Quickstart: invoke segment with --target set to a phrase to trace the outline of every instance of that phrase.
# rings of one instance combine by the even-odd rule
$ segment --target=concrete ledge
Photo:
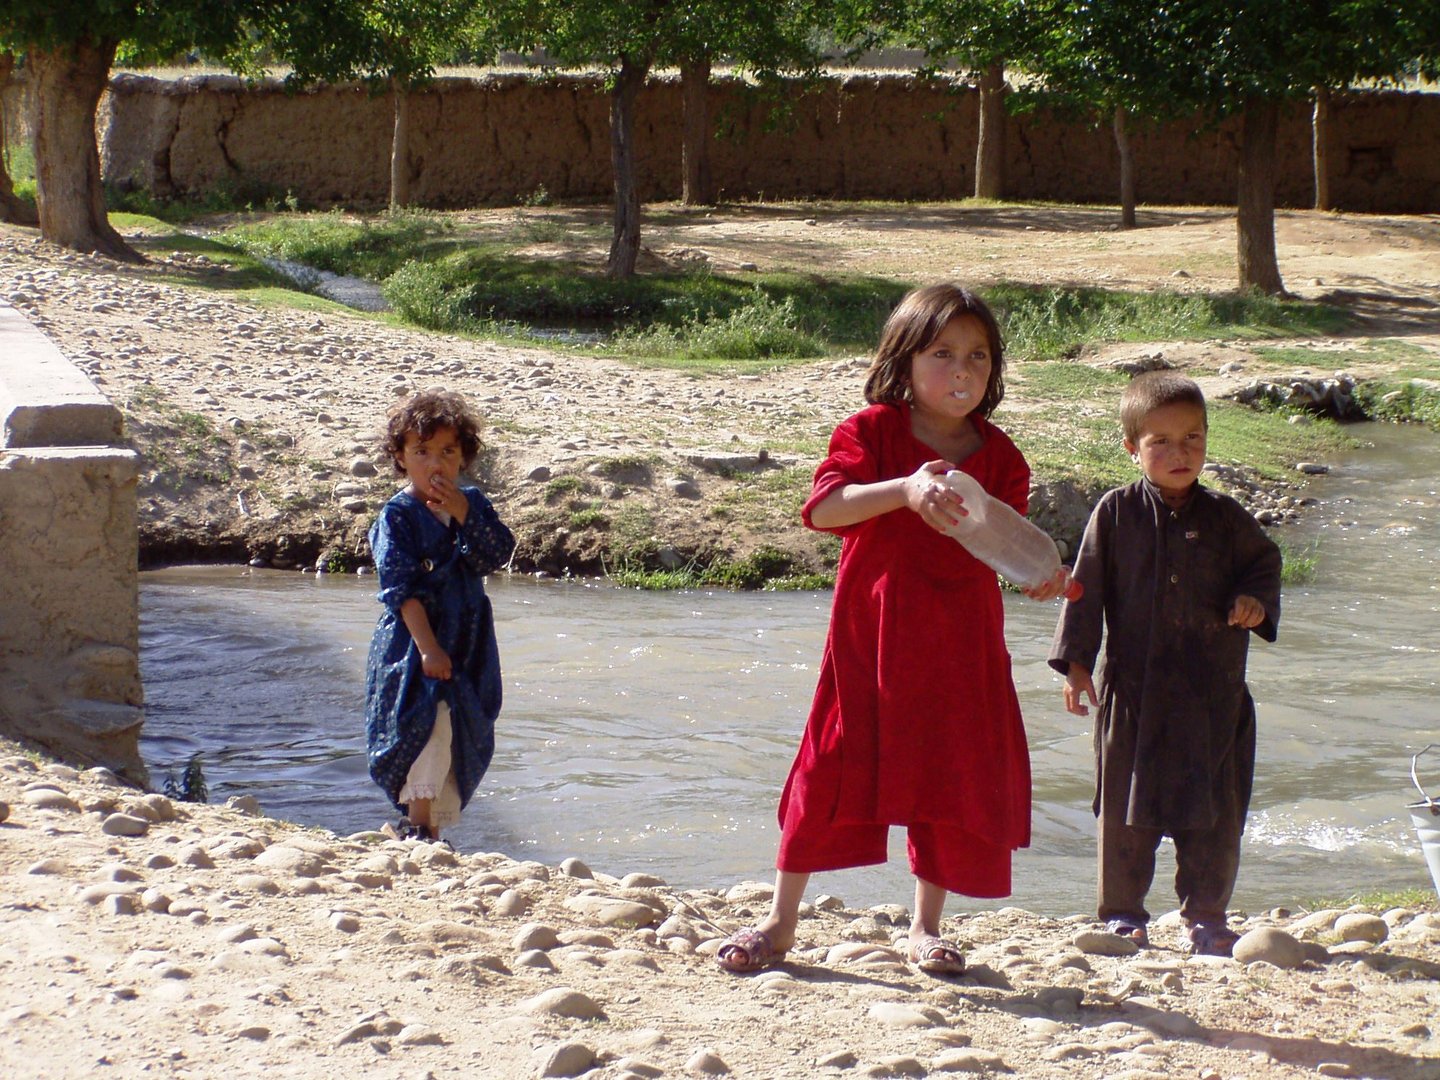
[[[136,783],[148,782],[137,742],[144,715],[138,656],[138,533],[136,523],[137,454],[121,444],[121,415],[56,347],[13,308],[0,307],[0,733],[43,746],[75,762],[105,765]]]
[[[102,395],[88,377],[62,355],[57,347],[14,308],[0,303],[0,447],[110,446],[122,442],[123,424],[121,412]]]

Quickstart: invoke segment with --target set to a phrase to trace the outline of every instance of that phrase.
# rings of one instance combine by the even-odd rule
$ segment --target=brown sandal
[[[785,952],[775,950],[768,935],[761,930],[750,928],[736,931],[723,942],[716,954],[716,961],[723,969],[732,973],[750,973],[773,966],[784,959]]]
[[[910,958],[918,970],[928,974],[943,975],[960,974],[965,970],[965,962],[963,954],[958,946],[942,938],[934,936],[927,936],[910,945]]]

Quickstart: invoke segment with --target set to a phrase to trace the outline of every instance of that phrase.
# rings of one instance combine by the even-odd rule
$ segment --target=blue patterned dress
[[[444,523],[407,489],[390,498],[368,534],[379,579],[378,598],[385,608],[377,623],[368,655],[366,728],[369,772],[396,806],[410,768],[424,748],[435,723],[437,702],[449,704],[453,729],[452,762],[462,807],[469,803],[494,754],[494,723],[501,707],[501,677],[491,603],[484,589],[484,575],[507,563],[516,542],[486,497],[476,488],[462,488],[470,507],[464,524]],[[424,676],[419,651],[400,615],[401,604],[412,597],[421,600],[437,640],[452,661],[452,678],[441,680]]]

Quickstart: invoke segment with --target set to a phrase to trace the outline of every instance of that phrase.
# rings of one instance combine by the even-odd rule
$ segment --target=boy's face
[[[407,432],[398,461],[419,496],[427,501],[438,497],[437,484],[442,483],[453,489],[463,466],[463,453],[456,431],[450,427],[439,427],[431,434],[428,440],[423,440],[415,430]]]
[[[1145,416],[1138,438],[1134,440],[1124,439],[1124,446],[1147,479],[1166,495],[1182,496],[1197,479],[1205,461],[1207,434],[1205,409],[1194,404],[1179,402],[1157,408]]]

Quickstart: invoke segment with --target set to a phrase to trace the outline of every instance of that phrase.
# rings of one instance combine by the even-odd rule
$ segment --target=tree
[[[295,87],[317,81],[364,80],[375,94],[389,92],[393,103],[389,203],[392,210],[410,205],[413,168],[409,147],[411,93],[432,78],[436,66],[462,49],[480,49],[493,53],[485,40],[490,30],[486,6],[477,2],[466,3],[455,0],[341,0],[312,10],[300,11],[279,10],[260,26],[260,44],[293,68],[286,84]]]
[[[615,215],[606,273],[621,279],[634,274],[640,246],[640,203],[636,173],[635,114],[638,95],[652,69],[658,65],[690,67],[691,94],[700,95],[702,78],[714,58],[727,57],[740,66],[764,75],[795,68],[814,56],[804,39],[820,0],[773,0],[690,0],[520,0],[522,8],[502,21],[501,43],[522,51],[543,47],[553,62],[562,67],[603,66],[609,73],[611,155],[615,192]],[[697,197],[702,196],[703,172],[700,132],[708,139],[708,120],[693,116],[686,125],[696,138],[686,140],[687,170],[694,169]]]
[[[6,129],[6,117],[3,107],[0,107],[0,221],[23,225],[37,225],[38,218],[31,206],[16,195],[3,153],[9,142]],[[15,65],[15,56],[7,52],[0,52],[0,91],[10,82]]]
[[[31,131],[35,155],[39,225],[42,238],[75,250],[99,252],[123,260],[137,261],[141,258],[108,223],[94,126],[96,109],[121,44],[132,60],[161,59],[196,47],[219,54],[234,47],[245,31],[244,17],[309,5],[300,0],[259,0],[243,5],[227,0],[8,0],[0,12],[0,50],[24,54],[31,83]]]
[[[1237,176],[1237,262],[1239,286],[1274,294],[1283,292],[1274,235],[1276,136],[1281,113],[1288,104],[1308,97],[1318,85],[1336,89],[1364,81],[1391,81],[1408,69],[1433,71],[1440,51],[1440,0],[1298,0],[1290,3],[1238,5],[1215,0],[1056,0],[1044,22],[1049,29],[1029,61],[1048,89],[1109,112],[1119,108],[1157,120],[1198,110],[1213,121],[1238,116],[1241,130]]]
[[[892,27],[897,38],[907,45],[925,50],[928,65],[957,61],[977,80],[979,96],[977,137],[973,193],[976,198],[1000,199],[1005,191],[1005,64],[1031,52],[1030,39],[1041,30],[1026,0],[882,0],[875,8],[875,18]],[[931,74],[935,68],[929,65],[917,74]]]

